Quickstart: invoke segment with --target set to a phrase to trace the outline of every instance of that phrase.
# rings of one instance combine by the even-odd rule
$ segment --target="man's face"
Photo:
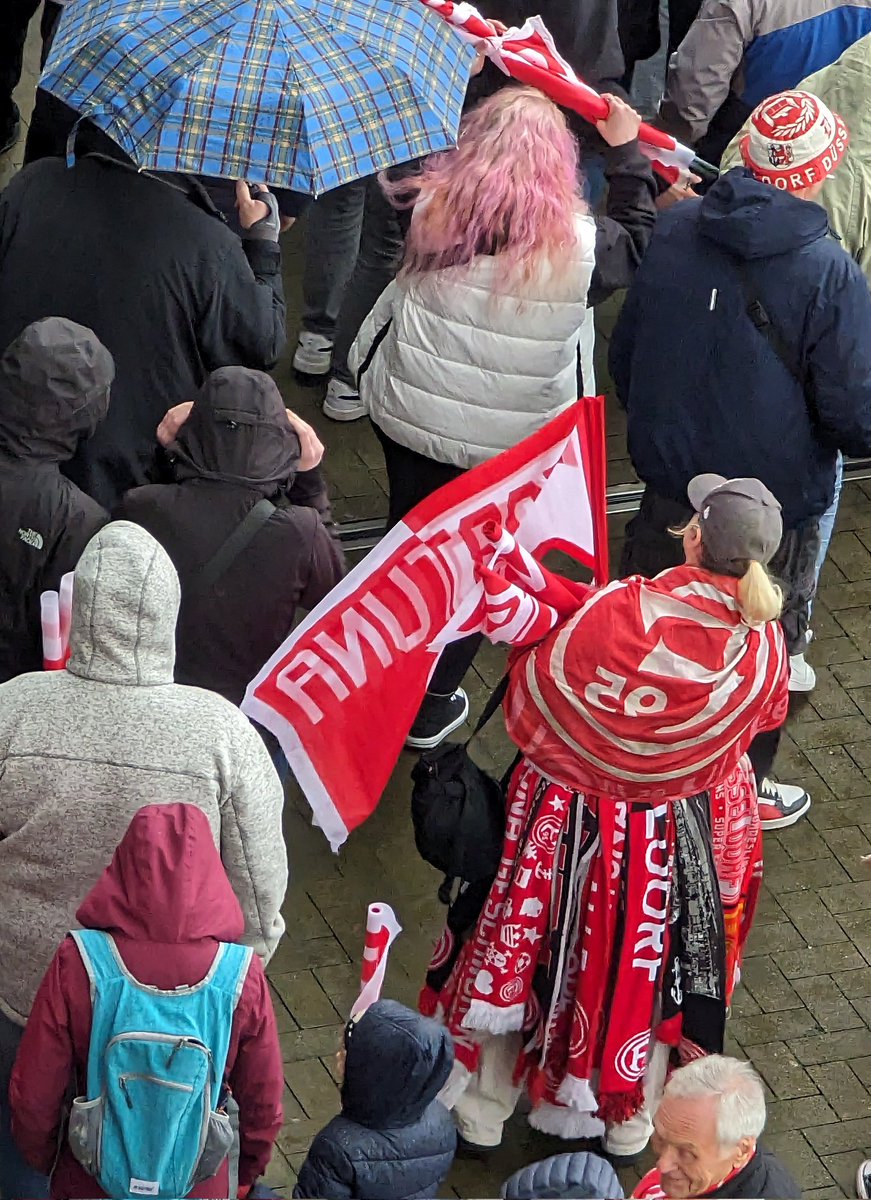
[[[678,1200],[699,1197],[719,1186],[733,1171],[746,1165],[755,1150],[755,1141],[746,1137],[736,1146],[728,1148],[720,1145],[716,1127],[719,1098],[712,1096],[699,1099],[664,1098],[656,1112],[652,1142],[663,1189],[668,1197]]]

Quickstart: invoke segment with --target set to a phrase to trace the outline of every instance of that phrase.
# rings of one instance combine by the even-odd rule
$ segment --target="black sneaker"
[[[778,783],[766,777],[758,789],[758,808],[762,830],[776,830],[786,828],[794,824],[807,812],[811,805],[811,797],[804,789],[796,785]]]
[[[857,1173],[857,1194],[860,1200],[868,1200],[871,1195],[871,1160],[866,1160],[860,1166]]]
[[[19,139],[21,130],[20,117],[20,112],[16,104],[12,101],[12,111],[0,125],[0,155],[7,153],[15,146]]]
[[[450,695],[444,696],[427,693],[406,739],[406,746],[413,749],[424,750],[435,748],[452,732],[464,722],[469,712],[469,701],[464,689],[459,689]]]

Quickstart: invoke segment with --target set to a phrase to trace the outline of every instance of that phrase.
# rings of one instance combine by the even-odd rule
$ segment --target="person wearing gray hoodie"
[[[287,858],[282,832],[283,790],[259,735],[238,709],[214,693],[174,683],[175,628],[181,596],[177,574],[166,552],[146,530],[125,521],[106,525],[90,540],[75,571],[69,662],[65,671],[26,673],[0,686],[0,1145],[0,1197],[40,1195],[11,1141],[7,1096],[9,1076],[37,987],[59,942],[75,924],[75,910],[109,862],[132,817],[143,806],[156,803],[191,803],[204,810],[245,919],[245,941],[267,960],[285,928],[280,911],[287,885]]]

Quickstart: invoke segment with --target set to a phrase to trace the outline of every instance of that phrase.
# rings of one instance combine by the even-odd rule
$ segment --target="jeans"
[[[23,52],[29,24],[39,4],[39,0],[4,0],[0,7],[0,134],[4,124],[12,124],[14,114],[12,94],[20,80],[23,61]]]
[[[347,364],[348,353],[364,320],[385,288],[392,280],[398,267],[402,249],[402,236],[396,212],[384,196],[376,175],[334,189],[318,199],[308,213],[306,256],[303,278],[304,305],[302,323],[305,330],[333,339],[332,374],[349,386],[355,385]]]
[[[833,500],[829,507],[819,518],[819,534],[820,542],[815,565],[816,576],[818,581],[828,550],[834,530],[843,483],[843,457],[839,451],[837,458]]]
[[[305,259],[303,274],[303,303],[302,326],[305,330],[333,339],[345,288],[351,275],[359,248],[365,199],[366,183],[362,178],[328,191],[318,198],[307,213]]]
[[[359,247],[352,273],[345,289],[336,327],[332,361],[332,374],[347,385],[356,386],[347,364],[348,354],[362,324],[386,287],[391,283],[401,262],[403,239],[396,211],[384,195],[377,177],[371,176],[366,182],[363,216]]]
[[[0,1013],[0,1200],[43,1200],[49,1196],[49,1178],[36,1172],[25,1162],[13,1140],[11,1132],[11,1117],[8,1100],[9,1085],[12,1071],[24,1028],[8,1019],[4,1014]]]

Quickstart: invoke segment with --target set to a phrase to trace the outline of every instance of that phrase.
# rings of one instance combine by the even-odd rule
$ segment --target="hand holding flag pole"
[[[561,106],[576,112],[593,124],[607,118],[610,107],[605,99],[577,77],[570,65],[560,56],[550,33],[539,17],[528,18],[521,27],[497,32],[471,4],[449,0],[421,0],[425,5],[441,15],[465,39],[471,42],[507,75],[539,89]],[[651,159],[654,169],[671,184],[694,173],[707,181],[717,179],[719,172],[716,167],[696,157],[693,150],[663,131],[642,122],[638,133],[640,149]]]

